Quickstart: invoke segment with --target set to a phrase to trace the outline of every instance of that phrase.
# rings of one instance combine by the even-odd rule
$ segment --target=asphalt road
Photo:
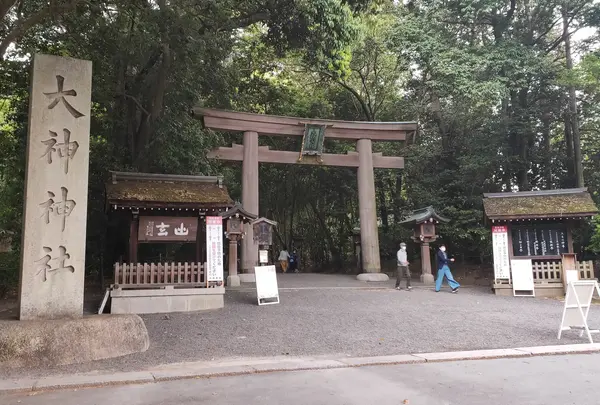
[[[598,404],[600,365],[600,354],[581,355],[559,356],[420,364],[258,374],[230,377],[184,380],[143,385],[115,386],[102,388],[15,394],[0,396],[0,405],[104,405],[108,404],[147,405],[195,405],[199,404],[224,405],[270,404],[303,405],[362,405],[366,404],[389,405],[407,404],[422,405],[458,404],[463,405],[498,404],[541,405]]]

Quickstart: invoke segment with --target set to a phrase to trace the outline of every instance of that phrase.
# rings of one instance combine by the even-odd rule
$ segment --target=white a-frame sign
[[[568,284],[562,319],[558,335],[559,340],[563,331],[572,330],[576,329],[580,331],[580,337],[582,337],[584,332],[586,333],[590,343],[594,343],[591,336],[592,333],[600,333],[600,330],[590,330],[587,323],[588,314],[591,304],[592,298],[595,291],[600,297],[600,291],[597,280],[582,280],[580,281],[573,281]]]

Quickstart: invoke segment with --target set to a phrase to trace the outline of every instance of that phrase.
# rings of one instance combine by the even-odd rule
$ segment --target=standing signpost
[[[558,339],[560,339],[563,331],[578,329],[580,330],[580,337],[582,337],[584,332],[586,333],[590,343],[594,343],[591,336],[592,333],[600,333],[600,330],[590,330],[587,321],[589,311],[594,293],[595,291],[600,297],[600,291],[597,280],[583,280],[579,281],[573,281],[568,284],[565,300],[564,308],[561,323],[558,334]]]
[[[492,229],[493,254],[494,268],[494,276],[495,282],[498,280],[510,280],[510,271],[508,235],[508,226],[493,226]]]
[[[223,240],[222,217],[218,216],[206,217],[206,229],[207,273],[207,283],[214,282],[223,282]]]
[[[535,297],[535,286],[533,276],[533,265],[531,259],[511,260],[512,277],[513,293],[514,296],[522,296]]]
[[[275,265],[270,266],[257,266],[254,268],[255,272],[256,285],[258,305],[278,304],[279,300],[278,285]]]

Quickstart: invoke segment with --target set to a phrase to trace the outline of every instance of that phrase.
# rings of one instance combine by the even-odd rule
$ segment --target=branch
[[[4,19],[12,7],[16,4],[18,0],[1,0],[0,3],[0,19]]]
[[[511,0],[510,8],[506,15],[505,20],[507,21],[511,20],[515,12],[516,8],[516,0]]]
[[[217,32],[222,31],[228,31],[241,28],[244,28],[259,22],[267,21],[270,15],[265,12],[258,12],[253,14],[247,15],[238,19],[232,20],[227,24],[223,27],[217,30]]]
[[[4,55],[10,44],[17,41],[30,29],[55,13],[67,11],[71,10],[77,6],[83,0],[72,0],[65,4],[58,4],[51,2],[44,8],[35,13],[11,30],[0,43],[0,55],[4,60]]]
[[[336,78],[330,73],[325,71],[321,71],[322,74],[324,74],[332,79],[337,83],[350,92],[356,99],[360,104],[368,120],[370,120],[369,111],[369,110],[364,100],[357,91],[344,82]]]
[[[114,96],[117,97],[121,96],[124,97],[133,101],[136,105],[146,116],[150,116],[150,114],[143,106],[139,100],[135,97],[131,95],[127,94],[118,94]]]
[[[555,49],[568,37],[569,37],[584,27],[580,27],[564,35],[562,35],[554,41],[550,47],[546,49],[546,53],[549,53]]]

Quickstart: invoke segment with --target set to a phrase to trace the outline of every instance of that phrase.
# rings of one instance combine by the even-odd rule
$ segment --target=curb
[[[279,372],[319,370],[391,365],[414,364],[493,359],[533,357],[555,355],[600,353],[600,343],[584,344],[526,347],[520,348],[431,353],[423,353],[370,357],[325,358],[321,357],[298,357],[262,358],[173,364],[154,367],[144,371],[114,373],[110,374],[87,374],[46,377],[35,379],[16,379],[0,381],[0,394],[64,389],[87,388],[136,384],[145,384],[176,380],[210,378]]]

